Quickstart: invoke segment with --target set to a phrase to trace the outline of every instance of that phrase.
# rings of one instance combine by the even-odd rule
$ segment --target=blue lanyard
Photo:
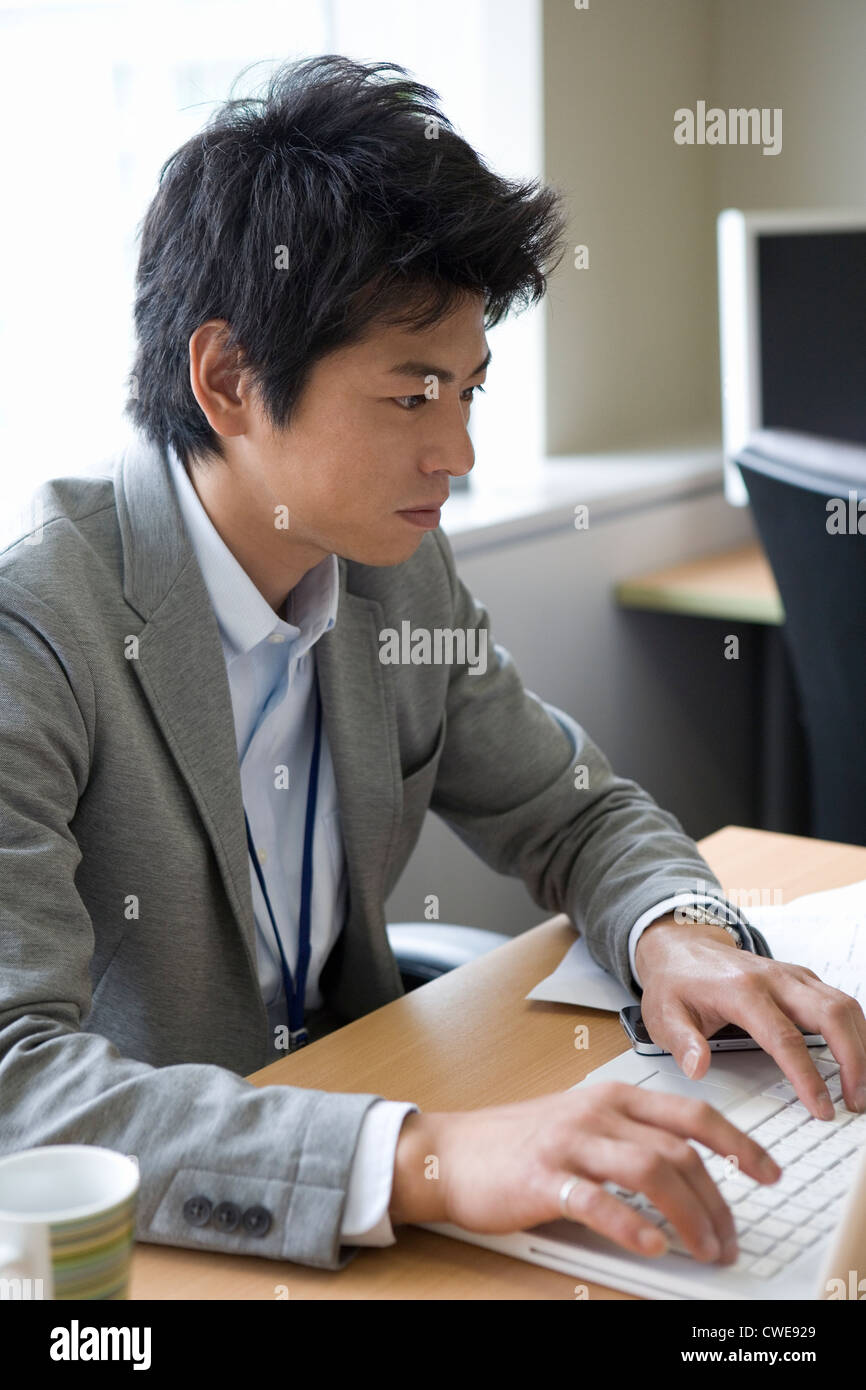
[[[289,1044],[291,1051],[308,1043],[308,1033],[304,1023],[304,1003],[306,982],[310,956],[310,919],[312,880],[312,853],[321,741],[322,709],[316,674],[314,672],[314,684],[316,700],[316,723],[306,811],[302,869],[296,991],[280,937],[246,812],[245,817],[247,839],[249,850],[270,919],[280,956],[282,974],[289,1016]]]

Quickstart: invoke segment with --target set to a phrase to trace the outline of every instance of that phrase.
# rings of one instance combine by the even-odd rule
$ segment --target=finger
[[[718,1186],[695,1149],[683,1139],[672,1134],[668,1131],[637,1123],[622,1117],[619,1137],[640,1147],[653,1146],[667,1157],[680,1173],[684,1181],[691,1186],[700,1205],[709,1217],[709,1228],[718,1241],[723,1257],[728,1260],[736,1258],[737,1249],[736,1232],[733,1215]]]
[[[734,1157],[740,1169],[761,1183],[774,1183],[781,1175],[781,1169],[762,1146],[740,1130],[712,1106],[703,1101],[651,1091],[624,1083],[614,1083],[622,1089],[622,1101],[617,1103],[619,1110],[633,1119],[671,1132],[684,1138],[693,1138],[725,1157]]]
[[[816,975],[813,979],[784,978],[777,992],[779,1001],[796,1024],[822,1034],[839,1066],[845,1104],[849,1110],[859,1112],[866,1110],[866,1016],[855,998],[822,982]]]
[[[705,1072],[711,1060],[710,1050],[698,1018],[682,999],[666,999],[660,1023],[649,1030],[652,1039],[671,1053],[683,1073],[690,1078],[700,1078]],[[712,1028],[713,1033],[727,1021],[716,1013],[718,1021]]]
[[[721,1199],[717,1192],[711,1195],[702,1185],[699,1170],[707,1183],[714,1187],[697,1153],[685,1143],[675,1152],[673,1136],[661,1135],[660,1146],[655,1143],[655,1132],[641,1125],[638,1142],[580,1136],[573,1152],[566,1161],[583,1175],[595,1180],[612,1180],[635,1192],[644,1193],[673,1225],[694,1257],[701,1262],[719,1260],[723,1246],[708,1208],[710,1202],[715,1212]],[[729,1241],[734,1235],[732,1218],[727,1213],[732,1225],[723,1238]]]
[[[667,1239],[651,1221],[637,1213],[598,1183],[581,1176],[579,1181],[570,1191],[565,1206],[569,1219],[584,1225],[628,1250],[646,1256],[656,1256],[666,1253],[669,1247]],[[563,1170],[557,1177],[558,1192],[567,1179],[576,1175]]]
[[[816,1015],[813,999],[803,1012],[802,992],[797,1005],[792,1002],[793,991],[807,988],[812,995],[816,986],[805,987],[799,981],[779,978],[775,984],[785,1002],[785,1008],[780,1008],[774,996],[764,986],[757,990],[746,987],[741,991],[736,1008],[730,1010],[734,1021],[747,1030],[763,1049],[772,1056],[793,1086],[800,1100],[815,1117],[827,1120],[834,1119],[835,1107],[824,1081],[817,1068],[797,1024],[820,1031],[825,1024],[836,1036],[836,1044],[845,1049],[851,1069],[851,1035],[848,1029],[839,1027],[839,1011],[834,1008],[834,1019],[829,1022],[826,1014]]]

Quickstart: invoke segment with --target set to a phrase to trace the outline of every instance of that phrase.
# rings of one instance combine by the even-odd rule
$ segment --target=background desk
[[[769,563],[761,547],[758,543],[653,572],[618,584],[615,591],[617,601],[623,606],[712,618],[737,620],[780,626],[784,621],[784,609]]]
[[[807,835],[810,823],[808,773],[805,733],[799,715],[799,703],[792,668],[781,632],[785,612],[770,566],[760,543],[623,580],[615,588],[615,598],[622,607],[692,617],[758,625],[762,630],[760,669],[753,693],[753,717],[760,736],[756,740],[756,822],[767,829]]]
[[[526,1099],[571,1086],[596,1067],[623,1051],[625,1039],[615,1014],[524,1000],[529,989],[556,966],[575,937],[569,921],[562,915],[536,927],[480,959],[442,977],[251,1076],[254,1084],[294,1084],[313,1088],[374,1093],[390,1099],[412,1099],[424,1110],[460,1110]],[[291,1263],[139,1244],[134,1253],[131,1297],[139,1299],[274,1299],[282,1285],[291,1299],[574,1299],[574,1278],[416,1228],[401,1227],[395,1246],[364,1250],[340,1272],[319,1271]],[[701,850],[726,889],[781,890],[785,899],[866,878],[866,849],[730,827],[703,840]],[[574,1049],[574,1030],[577,1023],[589,1023],[591,1046],[585,1052]],[[631,1298],[590,1284],[591,1297]]]

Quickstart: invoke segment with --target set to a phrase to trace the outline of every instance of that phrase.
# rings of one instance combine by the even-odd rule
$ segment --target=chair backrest
[[[800,695],[809,752],[813,836],[866,845],[866,448],[788,431],[762,430],[752,435],[736,459],[748,491],[755,522],[777,582],[787,616],[784,630]]]

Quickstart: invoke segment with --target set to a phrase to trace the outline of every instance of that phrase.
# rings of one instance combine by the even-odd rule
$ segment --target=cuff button
[[[233,1232],[240,1224],[241,1212],[236,1204],[229,1202],[222,1202],[213,1211],[213,1224],[223,1232]]]
[[[189,1224],[199,1227],[207,1225],[210,1220],[213,1208],[209,1199],[202,1195],[197,1195],[188,1199],[183,1205],[183,1217]]]
[[[268,1209],[262,1206],[253,1206],[244,1211],[242,1218],[244,1230],[249,1234],[256,1237],[264,1237],[270,1229],[272,1224],[272,1214]]]

